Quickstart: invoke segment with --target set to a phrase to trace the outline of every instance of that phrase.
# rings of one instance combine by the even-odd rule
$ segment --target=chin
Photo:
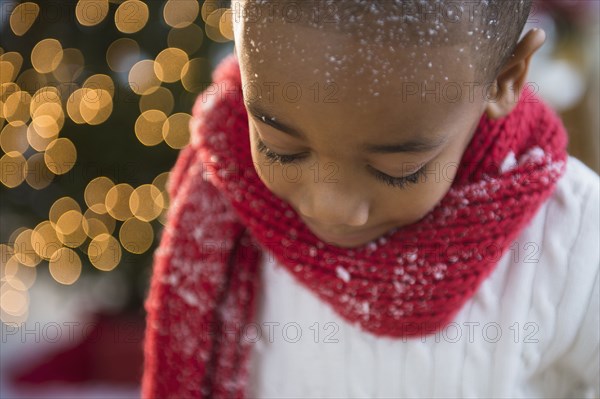
[[[383,235],[387,231],[384,231],[377,233],[370,232],[370,234],[362,233],[356,234],[338,235],[334,235],[330,233],[327,233],[311,228],[311,231],[319,238],[323,241],[336,246],[344,248],[352,248],[361,246],[366,244],[378,238]]]

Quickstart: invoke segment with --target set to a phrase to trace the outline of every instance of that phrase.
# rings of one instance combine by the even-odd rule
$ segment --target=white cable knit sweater
[[[494,271],[462,309],[454,321],[436,335],[407,340],[376,337],[343,320],[308,290],[293,280],[292,276],[269,256],[263,258],[261,293],[258,298],[257,321],[261,337],[249,332],[245,337],[254,341],[250,370],[249,398],[372,398],[491,397],[584,398],[599,397],[600,294],[599,289],[600,252],[600,177],[574,157],[569,157],[565,176],[560,180],[554,193],[502,258]]]

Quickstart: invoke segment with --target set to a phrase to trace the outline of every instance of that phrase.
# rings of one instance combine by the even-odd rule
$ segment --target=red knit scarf
[[[172,202],[160,245],[156,252],[150,291],[145,304],[148,313],[145,346],[145,366],[142,391],[143,398],[243,398],[248,375],[247,367],[252,341],[254,315],[261,253],[267,248],[296,280],[334,309],[339,316],[376,336],[411,337],[432,333],[450,322],[492,271],[505,251],[551,193],[565,169],[567,136],[559,118],[529,91],[524,91],[518,104],[510,116],[490,121],[484,114],[459,166],[456,177],[448,193],[424,218],[408,226],[393,230],[374,242],[352,249],[338,247],[322,242],[308,229],[290,206],[270,192],[258,178],[251,160],[247,115],[244,108],[237,60],[233,54],[222,62],[213,75],[214,84],[198,97],[193,112],[190,144],[182,150],[170,177],[168,188]]]

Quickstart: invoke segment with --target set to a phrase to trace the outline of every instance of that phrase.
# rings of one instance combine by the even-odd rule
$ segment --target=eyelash
[[[271,150],[265,145],[263,141],[257,138],[257,148],[260,153],[264,154],[267,159],[272,162],[283,164],[289,164],[300,160],[305,157],[299,154],[289,155],[285,155],[276,153]]]
[[[373,170],[375,178],[391,186],[399,188],[405,188],[407,185],[416,184],[425,173],[425,165],[416,172],[410,175],[398,178],[390,176],[384,173],[374,169]]]
[[[388,175],[373,168],[371,168],[376,179],[390,186],[398,188],[404,188],[408,185],[417,183],[424,174],[426,166],[423,166],[416,172],[410,175],[402,177],[393,177]],[[305,156],[297,154],[291,155],[286,155],[275,153],[266,146],[263,141],[257,138],[257,150],[265,156],[269,161],[281,164],[283,165],[293,163],[302,160]]]

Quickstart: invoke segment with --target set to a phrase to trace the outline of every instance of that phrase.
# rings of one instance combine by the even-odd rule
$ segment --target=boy
[[[195,104],[191,144],[182,153],[170,177],[169,190],[174,200],[157,257],[150,295],[143,397],[465,397],[561,397],[598,395],[598,176],[566,153],[566,136],[561,122],[525,85],[529,60],[544,41],[544,32],[534,29],[519,40],[531,2],[369,1],[239,1],[232,4],[237,57],[229,57],[215,72],[218,94],[205,92]]]

